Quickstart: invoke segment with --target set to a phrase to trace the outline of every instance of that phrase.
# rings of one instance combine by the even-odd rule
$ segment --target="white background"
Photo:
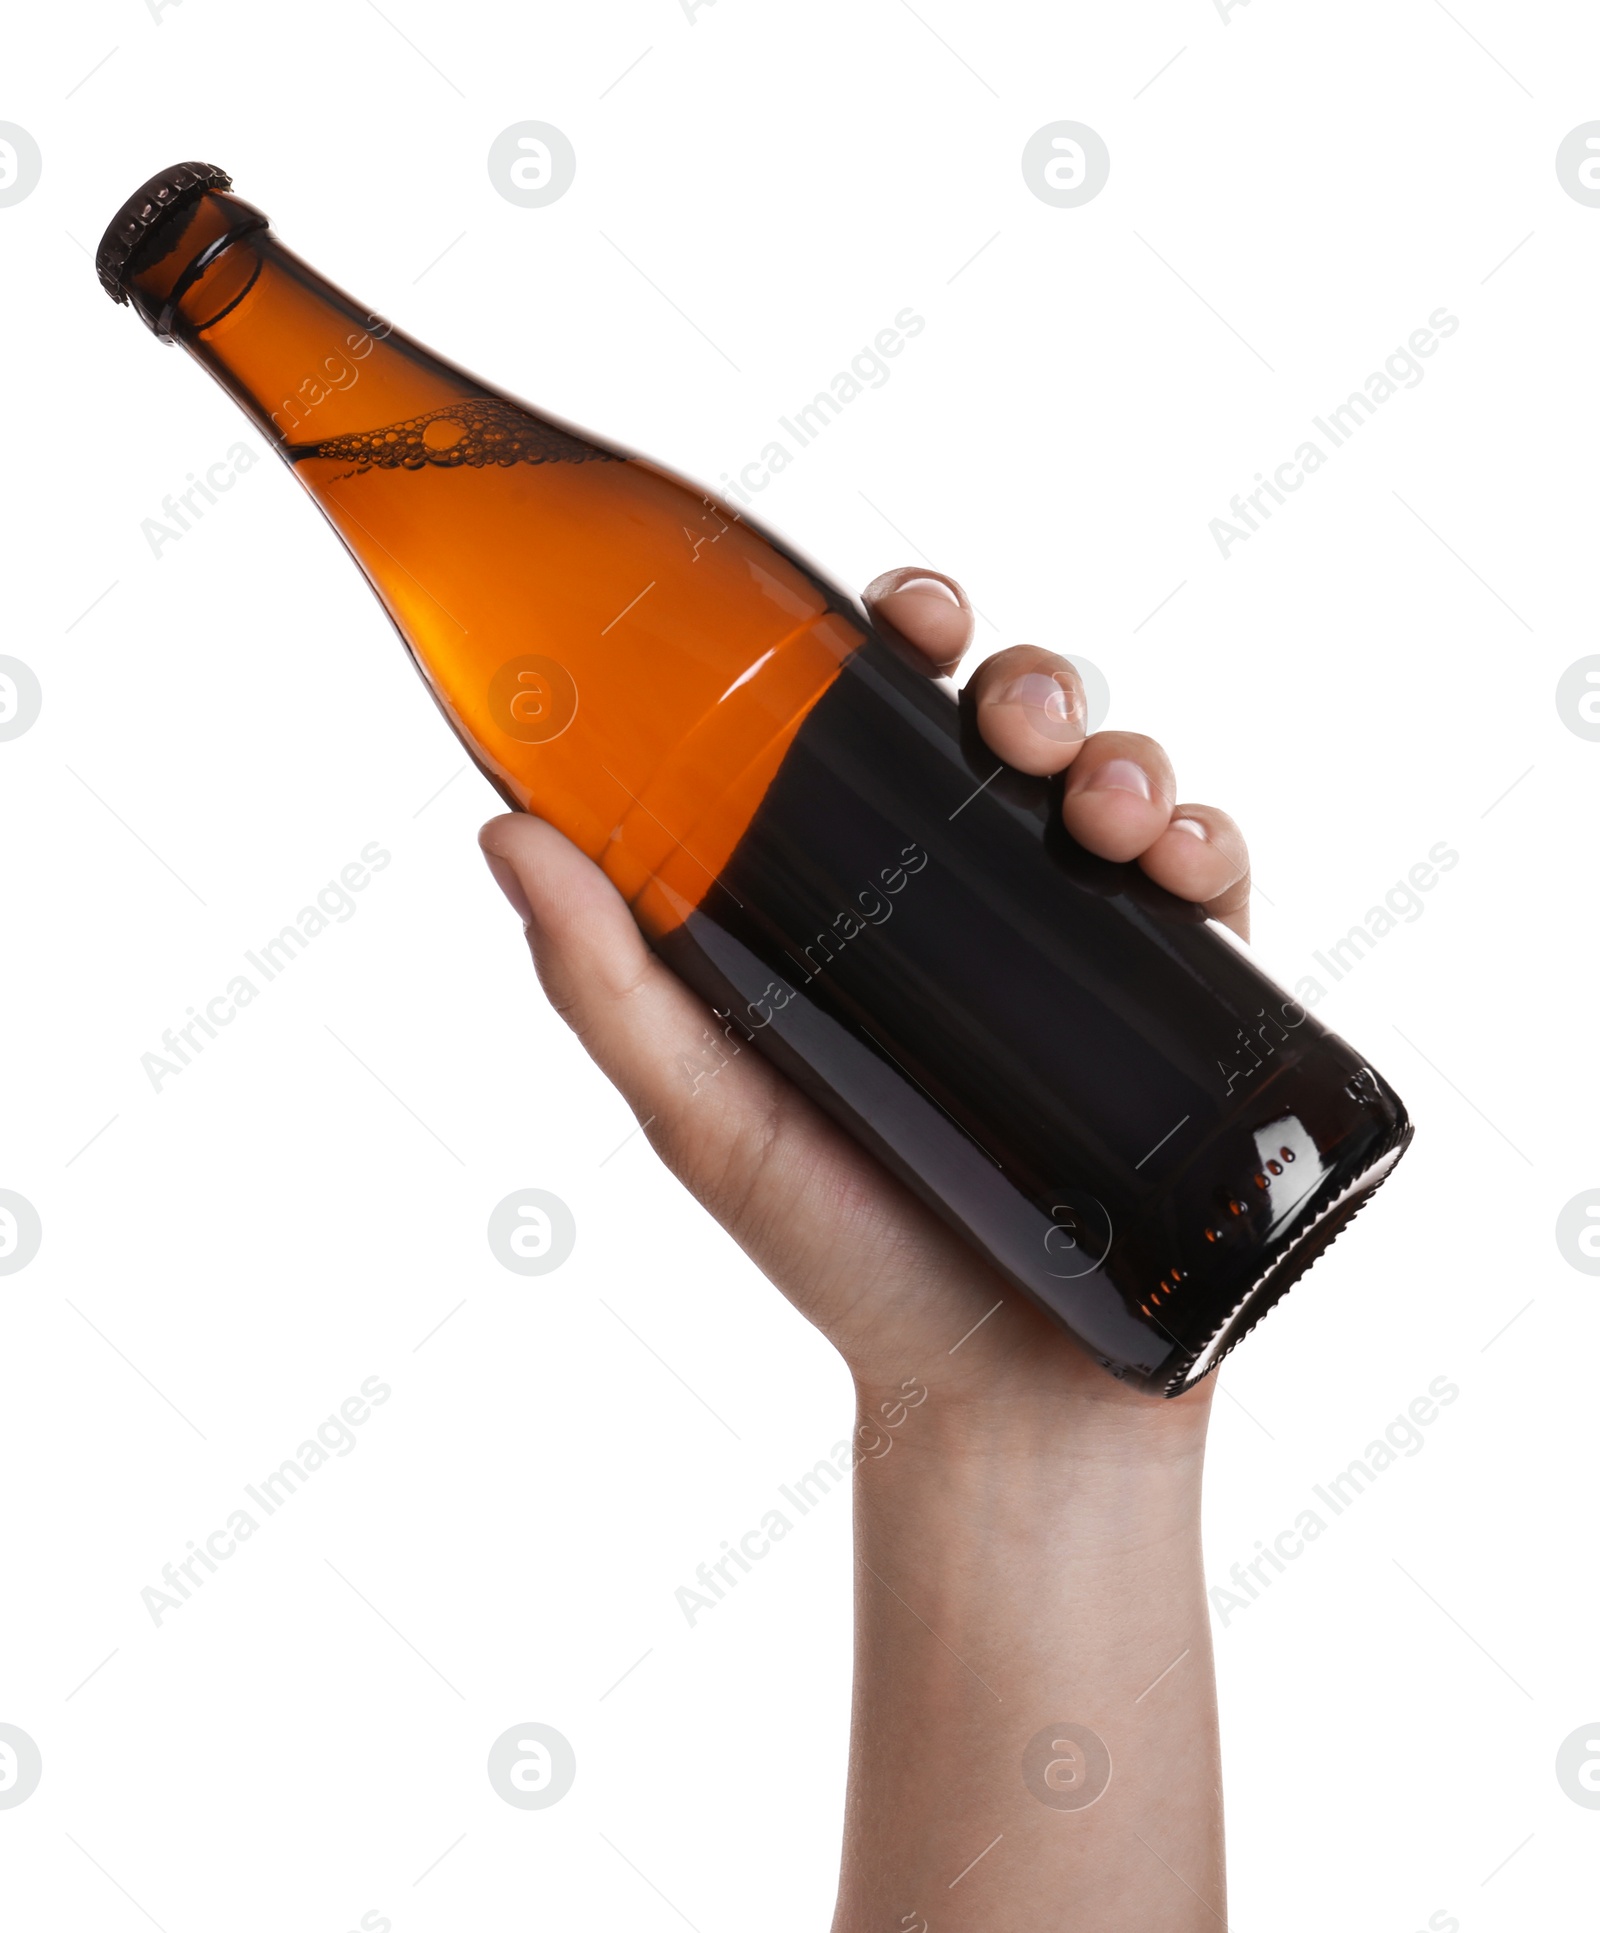
[[[39,1741],[44,1782],[0,1823],[8,1925],[136,1929],[558,1926],[821,1928],[834,1889],[848,1701],[848,1501],[839,1493],[691,1630],[672,1594],[849,1429],[849,1380],[826,1347],[660,1168],[543,998],[473,837],[496,804],[424,698],[379,608],[286,472],[266,459],[157,559],[140,522],[248,432],[228,399],[100,294],[86,250],[137,183],[180,157],[222,164],[297,250],[400,325],[536,402],[715,484],[909,304],[928,327],[761,498],[761,515],[849,584],[922,558],[961,577],[985,615],[980,652],[1023,639],[1086,654],[1109,678],[1112,722],[1164,740],[1186,795],[1231,809],[1256,852],[1260,954],[1290,984],[1442,839],[1461,861],[1319,1008],[1407,1098],[1418,1138],[1392,1182],[1224,1371],[1209,1469],[1207,1576],[1219,1585],[1440,1375],[1460,1399],[1260,1600],[1218,1626],[1234,1928],[1412,1933],[1445,1908],[1471,1931],[1589,1923],[1600,1821],[1557,1787],[1556,1746],[1600,1713],[1591,1501],[1598,1284],[1557,1253],[1557,1211],[1596,1184],[1592,813],[1600,749],[1562,726],[1555,681],[1594,644],[1596,210],[1561,191],[1556,144],[1600,111],[1600,25],[1584,9],[1420,0],[1056,9],[895,0],[526,6],[93,1],[9,18],[0,107],[43,151],[40,187],[1,215],[6,651],[37,671],[43,716],[0,752],[6,941],[0,1182],[38,1205],[44,1246],[0,1287],[0,1717]],[[393,864],[195,1065],[154,1093],[139,1061],[372,839]],[[337,1459],[157,1629],[139,1596],[370,1375],[394,1391]],[[1222,559],[1207,525],[1443,305],[1461,328],[1259,533]],[[579,1222],[573,1259],[531,1282],[501,1269],[484,1240],[490,1208],[524,1185],[558,1192]],[[531,1719],[574,1741],[578,1783],[552,1810],[512,1811],[484,1776],[489,1742]],[[563,128],[579,156],[573,190],[543,210],[511,206],[486,174],[494,135],[526,118]],[[1066,211],[1029,193],[1019,156],[1037,127],[1064,118],[1097,128],[1113,157],[1106,191]]]

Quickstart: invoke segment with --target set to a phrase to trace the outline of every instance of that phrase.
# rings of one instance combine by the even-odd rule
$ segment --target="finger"
[[[988,746],[1012,767],[1034,775],[1051,775],[1069,765],[1083,748],[1087,733],[1087,702],[1080,675],[1068,659],[1037,647],[1023,645],[999,652],[976,668],[963,693],[974,705],[978,726]]]
[[[1178,804],[1167,827],[1139,857],[1139,863],[1150,878],[1178,896],[1204,905],[1208,914],[1248,940],[1249,932],[1250,870],[1246,841],[1233,818],[1216,808],[1202,805]]]
[[[971,643],[975,625],[974,613],[963,589],[951,578],[920,567],[901,567],[877,576],[861,595],[869,614],[928,659],[930,670],[941,675],[953,669]]]
[[[1158,742],[1142,734],[1108,731],[1094,734],[1084,744],[1069,771],[1062,810],[1067,829],[1085,848],[1109,860],[1126,861],[1140,857],[1170,825],[1175,797],[1175,780],[1170,762]]]

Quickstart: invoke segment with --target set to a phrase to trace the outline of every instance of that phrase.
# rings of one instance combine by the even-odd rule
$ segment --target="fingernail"
[[[1076,742],[1086,737],[1086,722],[1077,691],[1064,686],[1058,679],[1046,673],[1035,672],[1019,675],[996,693],[993,703],[1019,706],[1031,728],[1042,736],[1057,742]]]
[[[944,669],[954,666],[970,643],[976,622],[949,587],[932,579],[916,579],[905,585],[897,585],[868,600],[872,615],[909,640]]]
[[[1180,829],[1203,841],[1209,840],[1209,834],[1204,824],[1191,818],[1182,817],[1171,820],[1171,828]]]
[[[894,595],[912,594],[932,596],[959,606],[959,599],[949,585],[936,578],[919,576],[905,580],[894,587]]]
[[[1094,790],[1122,790],[1149,801],[1153,795],[1149,778],[1141,766],[1129,759],[1113,758],[1096,767],[1073,790],[1078,793]]]
[[[534,916],[520,880],[508,861],[495,853],[485,852],[485,857],[489,870],[511,906],[525,926],[532,922]]]

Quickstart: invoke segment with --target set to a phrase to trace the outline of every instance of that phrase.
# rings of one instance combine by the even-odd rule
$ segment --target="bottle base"
[[[1319,1206],[1314,1202],[1287,1242],[1220,1323],[1206,1343],[1190,1359],[1160,1381],[1153,1379],[1146,1386],[1169,1398],[1187,1393],[1214,1372],[1229,1353],[1267,1316],[1337,1238],[1392,1171],[1414,1135],[1413,1123],[1402,1113],[1394,1133],[1354,1178],[1330,1177],[1328,1198]]]

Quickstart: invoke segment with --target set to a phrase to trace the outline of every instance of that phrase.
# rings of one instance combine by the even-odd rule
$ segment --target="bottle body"
[[[257,212],[214,185],[189,187],[132,242],[118,281],[157,332],[183,342],[265,428],[369,577],[445,715],[504,799],[550,820],[608,872],[654,947],[707,1002],[705,1052],[686,1089],[742,1050],[761,1050],[1117,1375],[1172,1395],[1206,1372],[1314,1257],[1390,1168],[1411,1135],[1403,1106],[1379,1076],[1271,981],[1198,909],[1076,846],[1059,822],[1059,784],[999,770],[953,698],[874,631],[860,604],[774,537],[661,467],[558,424],[401,337],[280,247]]]
[[[1208,1372],[1304,1271],[1389,1171],[1412,1133],[1402,1104],[1378,1074],[1262,972],[1230,934],[1129,866],[1098,860],[1073,842],[1059,820],[1060,785],[1003,770],[947,696],[879,640],[868,638],[804,720],[714,891],[655,945],[714,1010],[704,1065],[754,1043],[1114,1373],[1156,1393],[1178,1394]]]

